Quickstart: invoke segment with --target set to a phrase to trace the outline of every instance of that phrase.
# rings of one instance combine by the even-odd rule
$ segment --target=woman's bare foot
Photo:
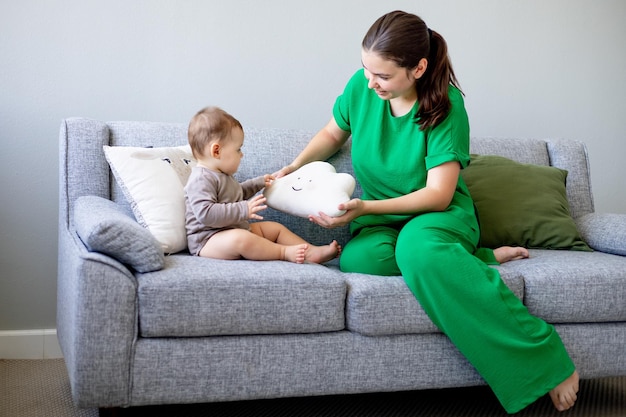
[[[559,411],[564,411],[570,409],[574,404],[577,398],[577,393],[579,389],[579,376],[576,370],[573,374],[560,384],[549,392],[551,398],[555,407]]]
[[[304,244],[298,244],[300,245],[286,246],[284,248],[283,259],[292,262],[302,264],[305,260],[305,255],[309,246],[310,245]]]
[[[500,264],[515,260],[523,259],[529,257],[529,253],[526,248],[520,247],[503,246],[493,250],[493,252],[496,259]]]
[[[316,246],[310,245],[306,251],[305,256],[305,262],[310,263],[324,263],[333,259],[337,257],[341,252],[341,246],[334,239],[330,244],[322,246]]]

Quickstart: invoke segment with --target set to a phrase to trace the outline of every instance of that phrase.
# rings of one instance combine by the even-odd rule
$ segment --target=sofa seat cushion
[[[340,331],[345,328],[345,309],[346,287],[344,276],[335,269],[320,265],[306,264],[296,264],[280,261],[215,260],[179,254],[166,257],[164,270],[150,273],[137,274],[140,336],[145,337],[183,337],[227,335],[303,333]]]
[[[348,286],[348,293],[346,311],[346,328],[364,335],[373,336],[430,333],[440,332],[438,328],[434,325],[405,283],[402,277],[386,277],[361,274],[346,274]],[[524,284],[522,276],[514,271],[501,272],[503,280],[518,298],[522,298],[524,291]]]
[[[585,323],[619,321],[626,321],[626,257],[596,252],[564,251],[557,250],[530,250],[530,258],[521,261],[511,262],[500,266],[502,271],[515,271],[524,275],[525,287],[524,301],[531,313],[551,323]]]

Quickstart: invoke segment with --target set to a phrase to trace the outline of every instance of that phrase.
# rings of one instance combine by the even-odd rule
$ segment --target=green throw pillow
[[[585,251],[592,251],[582,239],[570,214],[565,185],[567,171],[553,167],[519,163],[503,157],[492,155],[477,155],[471,154],[471,164],[460,172],[468,187],[476,206],[481,228],[481,243],[483,247],[495,248],[505,245],[549,249],[567,249]]]

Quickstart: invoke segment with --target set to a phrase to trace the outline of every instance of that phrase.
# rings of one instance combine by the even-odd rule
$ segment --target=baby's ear
[[[215,142],[210,145],[210,155],[214,158],[219,158],[220,156],[221,147],[220,147],[219,143]]]

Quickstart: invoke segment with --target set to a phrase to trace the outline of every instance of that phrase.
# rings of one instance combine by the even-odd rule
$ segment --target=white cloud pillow
[[[175,147],[147,148],[137,147],[118,147],[104,146],[104,153],[114,175],[130,204],[138,223],[147,228],[162,246],[164,253],[174,253],[186,249],[187,245],[185,225],[185,206],[183,189],[191,172],[192,167],[196,165],[189,145]]]
[[[275,209],[300,217],[317,216],[321,212],[333,217],[341,216],[346,210],[338,210],[338,205],[351,199],[356,184],[355,179],[348,173],[337,173],[335,169],[331,164],[326,162],[317,161],[305,165],[290,174],[275,180],[272,185],[265,189],[264,194],[267,199],[267,205]]]

